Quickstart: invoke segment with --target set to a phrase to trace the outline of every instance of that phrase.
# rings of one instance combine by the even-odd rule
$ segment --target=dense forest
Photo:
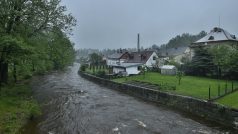
[[[35,73],[40,73],[44,72],[48,70],[57,69],[63,69],[67,65],[71,63],[74,59],[74,50],[73,45],[70,41],[68,36],[72,31],[72,27],[76,25],[76,21],[74,17],[70,14],[66,14],[66,7],[60,5],[60,0],[1,0],[0,3],[0,80],[2,83],[6,83],[10,80],[15,81],[22,78],[28,77]]]
[[[192,35],[188,33],[183,33],[182,35],[178,35],[175,37],[169,40],[170,41],[166,44],[161,45],[160,48],[163,49],[168,48],[166,49],[170,48],[183,47],[185,47],[191,44],[191,43],[196,41],[207,35],[208,34],[204,31],[202,31],[198,34],[194,35]]]

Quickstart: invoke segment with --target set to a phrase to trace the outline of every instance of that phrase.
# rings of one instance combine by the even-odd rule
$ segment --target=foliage
[[[1,95],[0,100],[0,133],[6,133],[13,134],[17,133],[22,126],[26,123],[28,119],[33,118],[41,114],[39,106],[37,102],[32,99],[31,92],[30,88],[26,82],[25,84],[15,85],[9,85],[5,87],[2,87],[2,89],[0,92]]]
[[[80,71],[85,72],[87,67],[85,64],[82,64],[80,67]]]
[[[183,68],[186,73],[186,74],[193,75],[208,76],[220,79],[238,79],[238,62],[237,64],[238,58],[238,51],[237,49],[225,44],[221,45],[215,45],[211,47],[203,47],[195,49],[195,55],[192,60],[191,62],[185,62],[185,64]]]
[[[106,74],[107,73],[103,70],[101,70],[97,72],[96,75],[96,76],[104,78]]]
[[[102,56],[100,56],[100,55],[96,53],[94,53],[90,54],[89,58],[90,56],[90,61],[92,65],[96,65],[97,66],[103,62],[102,60]]]
[[[210,54],[206,48],[197,48],[196,50],[195,48],[195,53],[194,57],[193,57],[191,62],[186,65],[186,69],[185,70],[186,74],[201,76],[207,76],[212,75],[214,71],[214,67],[213,58],[211,54]]]
[[[176,78],[178,79],[178,83],[180,86],[181,80],[183,76],[184,75],[182,71],[177,71]]]
[[[161,45],[160,49],[176,48],[177,47],[187,46],[191,44],[191,43],[196,41],[201,38],[207,35],[208,34],[204,31],[201,31],[200,33],[196,35],[192,35],[187,33],[183,33],[182,35],[178,35],[170,40],[169,41],[167,44]]]
[[[51,69],[63,69],[67,65],[71,63],[74,59],[74,53],[73,44],[69,40],[66,34],[70,34],[74,25],[75,27],[76,21],[72,15],[64,13],[67,11],[66,7],[60,5],[60,0],[52,0],[48,1],[44,0],[4,0],[0,2],[0,47],[0,82],[8,83],[8,72],[13,75],[14,81],[17,81],[17,78],[23,78],[26,76],[30,76],[34,73],[41,73],[47,71]]]

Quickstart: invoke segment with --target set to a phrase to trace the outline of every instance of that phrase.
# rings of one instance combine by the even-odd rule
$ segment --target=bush
[[[80,66],[80,71],[84,72],[85,71],[86,71],[87,66],[84,64]]]
[[[96,76],[104,78],[106,74],[106,72],[104,71],[98,71],[96,74]]]

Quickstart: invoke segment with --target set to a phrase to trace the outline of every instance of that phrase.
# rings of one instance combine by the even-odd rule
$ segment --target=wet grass
[[[114,79],[114,81],[118,82],[122,82],[134,80],[147,82],[155,84],[161,84],[161,83],[170,85],[175,86],[176,86],[176,90],[167,90],[165,91],[170,92],[182,95],[191,96],[197,98],[204,99],[208,99],[209,90],[209,86],[210,86],[211,92],[211,98],[217,97],[218,95],[218,87],[220,84],[220,94],[222,94],[225,92],[225,88],[227,84],[227,91],[231,90],[231,81],[219,80],[201,77],[188,76],[184,76],[183,75],[180,86],[178,83],[178,79],[174,76],[161,75],[161,74],[153,72],[147,72],[145,76],[141,75],[133,76],[126,78],[122,78]],[[234,82],[233,86],[234,88],[238,88],[238,82]]]
[[[235,92],[224,97],[219,99],[220,100],[215,101],[217,102],[224,105],[234,108],[238,109],[238,91]]]
[[[19,84],[9,85],[2,87],[1,86],[0,97],[0,133],[7,134],[13,134],[17,133],[22,126],[27,123],[28,120],[31,119],[40,114],[40,109],[38,103],[31,97],[32,93],[30,87],[28,86],[28,82],[26,82]]]
[[[87,73],[91,74],[95,74],[100,71],[105,71],[105,73],[108,73],[110,71],[106,68],[96,68],[95,70],[87,68],[85,71]]]

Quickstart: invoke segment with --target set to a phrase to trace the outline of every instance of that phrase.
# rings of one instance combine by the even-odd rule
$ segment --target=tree
[[[186,65],[187,66],[185,72],[186,70],[186,73],[194,75],[203,76],[211,75],[214,71],[213,57],[212,56],[208,51],[207,48],[202,48],[202,47],[200,48],[196,48],[195,50],[195,54],[191,62]]]
[[[180,85],[183,74],[183,72],[181,71],[177,71],[176,77],[178,80],[178,84]]]
[[[56,26],[62,32],[66,33],[70,33],[73,25],[74,27],[77,21],[73,18],[71,14],[65,14],[66,8],[65,6],[59,6],[60,0],[1,0],[0,3],[0,37],[7,36],[13,38],[9,40],[19,39],[24,42],[29,42],[27,43],[16,43],[12,46],[19,46],[17,48],[22,48],[22,44],[30,45],[28,47],[35,47],[33,42],[29,43],[32,38],[44,35],[47,36]],[[6,83],[8,80],[8,69],[10,64],[17,65],[12,62],[17,60],[9,60],[8,58],[14,59],[14,58],[18,59],[19,55],[18,56],[14,55],[12,56],[8,56],[15,51],[19,51],[15,49],[10,49],[12,44],[7,43],[4,39],[0,39],[0,45],[1,43],[0,52],[0,80]],[[25,54],[19,53],[20,54],[24,55]]]
[[[98,65],[99,65],[103,62],[102,57],[102,56],[96,53],[93,53],[89,55],[90,59],[90,65],[91,63],[90,67],[92,64],[93,67],[93,71],[95,66],[98,67]]]
[[[230,56],[231,52],[230,54],[231,51],[229,47],[225,45],[221,45],[219,46],[214,46],[208,49],[209,53],[211,54],[213,58],[213,62],[217,71],[216,72],[216,76],[217,74],[218,78],[221,78],[223,74],[224,75],[227,71],[230,71],[227,69],[229,65],[229,62],[228,64]]]

